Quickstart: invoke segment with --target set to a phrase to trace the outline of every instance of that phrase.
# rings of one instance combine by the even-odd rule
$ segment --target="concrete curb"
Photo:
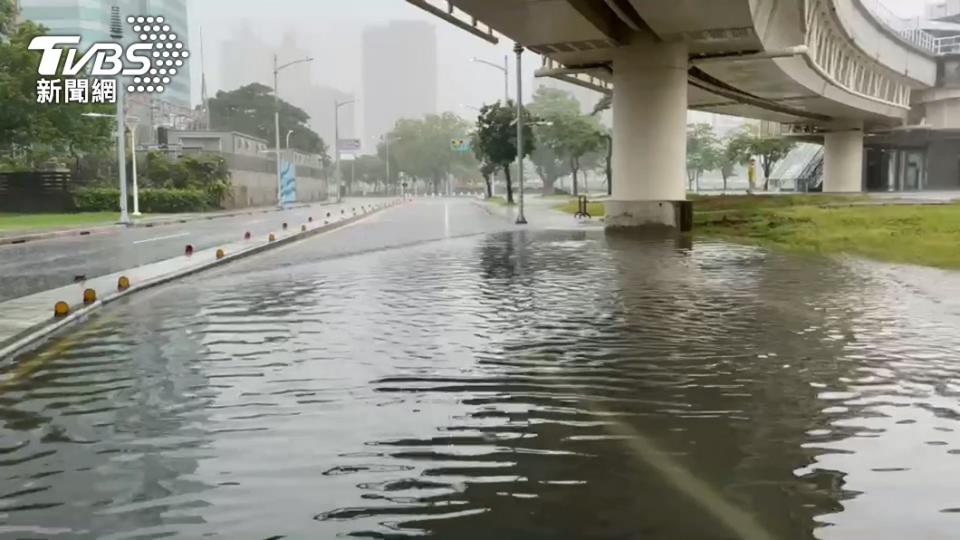
[[[265,208],[242,211],[219,213],[208,215],[199,214],[188,218],[179,218],[161,219],[132,224],[128,226],[118,224],[102,225],[88,228],[80,227],[75,228],[31,233],[18,236],[0,236],[0,246],[7,245],[19,245],[34,241],[76,236],[86,236],[105,233],[120,230],[126,227],[143,228],[150,228],[176,224],[188,223],[192,221],[212,220],[247,215],[254,215],[281,212],[285,210],[311,206],[311,203],[291,206],[282,210],[277,208]],[[325,206],[337,204],[337,202],[315,204],[318,206]]]
[[[85,320],[105,306],[137,292],[148,290],[161,285],[273,249],[347,226],[399,205],[401,201],[387,202],[381,207],[332,223],[280,238],[273,242],[255,246],[227,255],[223,258],[161,276],[132,286],[126,290],[103,296],[94,303],[77,309],[62,319],[51,318],[46,322],[29,329],[0,344],[0,362],[10,359],[16,361],[17,357],[36,349],[64,329]]]

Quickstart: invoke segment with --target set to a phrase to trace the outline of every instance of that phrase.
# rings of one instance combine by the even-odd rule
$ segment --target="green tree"
[[[15,0],[0,0],[0,41],[11,32],[14,26],[16,11]]]
[[[28,45],[33,38],[45,34],[47,29],[29,21],[14,25],[4,10],[0,8],[0,22],[4,27],[6,39],[0,38],[0,154],[6,154],[8,165],[20,168],[34,168],[52,158],[68,156],[75,162],[85,154],[108,148],[114,139],[113,123],[111,119],[83,117],[84,113],[112,114],[116,107],[111,104],[72,104],[37,103],[36,90],[38,75],[36,70],[42,53],[29,50]]]
[[[454,151],[451,147],[451,140],[469,138],[470,123],[450,111],[437,115],[429,115],[421,119],[402,119],[397,122],[392,132],[388,135],[391,139],[391,146],[390,150],[392,162],[396,163],[398,170],[416,180],[424,180],[432,183],[434,192],[441,192],[441,184],[453,174],[469,169],[476,170],[476,163],[470,153]]]
[[[547,142],[553,134],[551,127],[539,122],[534,128],[536,139],[541,142],[532,153],[531,158],[535,168],[543,183],[543,195],[550,195],[554,193],[555,183],[561,178],[572,172],[568,161],[555,150],[555,146]],[[545,122],[562,115],[572,116],[579,113],[579,103],[570,93],[562,90],[541,86],[534,93],[533,100],[529,105],[529,110],[531,114]]]
[[[229,92],[219,91],[216,96],[209,100],[209,105],[212,128],[216,130],[233,131],[255,136],[273,143],[275,139],[274,98],[272,89],[259,83],[253,83]],[[290,146],[305,152],[320,155],[324,165],[330,164],[329,149],[324,140],[308,126],[310,116],[303,110],[281,99],[279,103],[279,112],[281,145],[285,144],[286,133],[291,130]]]
[[[537,91],[531,104],[531,113],[538,118],[537,140],[559,159],[564,161],[573,177],[573,194],[578,195],[578,176],[583,166],[581,162],[584,156],[600,149],[602,142],[602,131],[598,121],[594,117],[581,114],[579,102],[566,91],[541,87]],[[539,157],[545,157],[546,152],[542,151]]]
[[[769,179],[773,169],[778,162],[785,158],[794,147],[794,142],[781,138],[763,136],[756,125],[745,125],[733,134],[728,144],[728,150],[738,163],[746,166],[755,155],[764,174],[764,191],[769,190]]]
[[[475,153],[480,163],[490,163],[502,169],[506,179],[508,204],[514,204],[512,178],[510,172],[510,164],[516,161],[518,156],[517,133],[517,115],[516,106],[513,101],[507,101],[506,106],[500,102],[482,107],[477,123],[477,132]],[[521,114],[524,120],[522,156],[529,156],[536,147],[535,139],[532,127],[533,117],[527,109],[523,108]]]
[[[718,165],[723,181],[723,190],[727,191],[728,182],[729,178],[733,177],[735,168],[740,160],[737,154],[737,149],[733,143],[733,139],[729,137],[722,142],[722,150],[719,155]]]
[[[390,184],[386,176],[386,164],[378,155],[363,155],[357,157],[352,165],[357,182],[361,182],[373,186],[373,191],[379,192],[382,184],[384,191],[388,191]]]
[[[721,152],[719,142],[710,124],[699,123],[688,125],[687,131],[687,143],[686,156],[689,185],[690,189],[695,188],[699,192],[699,183],[703,172],[716,169],[719,165]]]
[[[568,117],[561,117],[548,121],[553,123],[545,129],[553,130],[556,138],[552,142],[556,145],[554,149],[568,160],[573,179],[573,195],[579,195],[578,182],[578,175],[582,167],[582,162],[585,157],[599,150],[602,142],[602,130],[594,117],[579,115]]]

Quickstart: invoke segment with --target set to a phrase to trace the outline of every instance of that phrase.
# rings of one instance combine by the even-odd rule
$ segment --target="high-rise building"
[[[123,17],[130,15],[162,15],[177,32],[181,41],[190,49],[186,0],[20,0],[21,15],[23,19],[34,21],[48,28],[51,34],[76,35],[81,36],[81,47],[100,41],[111,41],[109,29],[110,7],[119,4]],[[191,107],[191,89],[190,62],[186,62],[158,99],[175,107],[186,109]],[[125,27],[125,42],[133,41],[135,37],[131,28]]]
[[[437,112],[438,76],[437,40],[435,27],[430,23],[418,21],[394,21],[384,26],[368,27],[363,34],[363,88],[362,105],[364,112],[364,148],[374,148],[378,138],[391,130],[399,118],[417,118]]]
[[[21,18],[36,22],[48,28],[51,34],[66,35],[80,35],[82,45],[100,41],[109,41],[109,26],[110,4],[104,1],[74,0],[20,0]]]
[[[218,85],[221,90],[230,91],[252,83],[258,83],[271,87],[273,83],[272,67],[273,55],[276,50],[280,64],[311,56],[310,51],[299,45],[297,35],[293,31],[284,32],[279,48],[268,45],[258,38],[249,21],[243,21],[232,33],[233,37],[222,44],[220,57],[221,61]],[[334,88],[313,83],[314,70],[323,68],[316,62],[295,65],[283,71],[279,79],[279,96],[285,101],[305,111],[310,117],[309,125],[332,149],[334,134],[334,102],[353,99],[353,95]],[[345,107],[340,109],[340,134],[342,138],[354,138],[356,133],[354,107]]]

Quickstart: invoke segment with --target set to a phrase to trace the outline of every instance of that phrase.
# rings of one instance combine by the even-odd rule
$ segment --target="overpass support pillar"
[[[823,191],[831,193],[844,193],[861,192],[863,188],[863,160],[864,150],[863,143],[864,139],[862,125],[854,129],[827,133],[824,142],[824,170]]]
[[[692,216],[686,198],[686,131],[688,50],[685,43],[659,43],[643,40],[615,50],[613,65],[613,187],[611,200],[606,203],[606,224],[608,228],[663,226],[685,229]]]

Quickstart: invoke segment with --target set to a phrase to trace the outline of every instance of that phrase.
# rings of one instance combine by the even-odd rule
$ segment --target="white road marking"
[[[151,238],[132,242],[134,245],[170,239],[182,237],[190,235],[192,233],[187,232],[183,233]]]
[[[446,203],[444,203],[444,235],[448,237],[450,236],[450,222],[449,205]]]

